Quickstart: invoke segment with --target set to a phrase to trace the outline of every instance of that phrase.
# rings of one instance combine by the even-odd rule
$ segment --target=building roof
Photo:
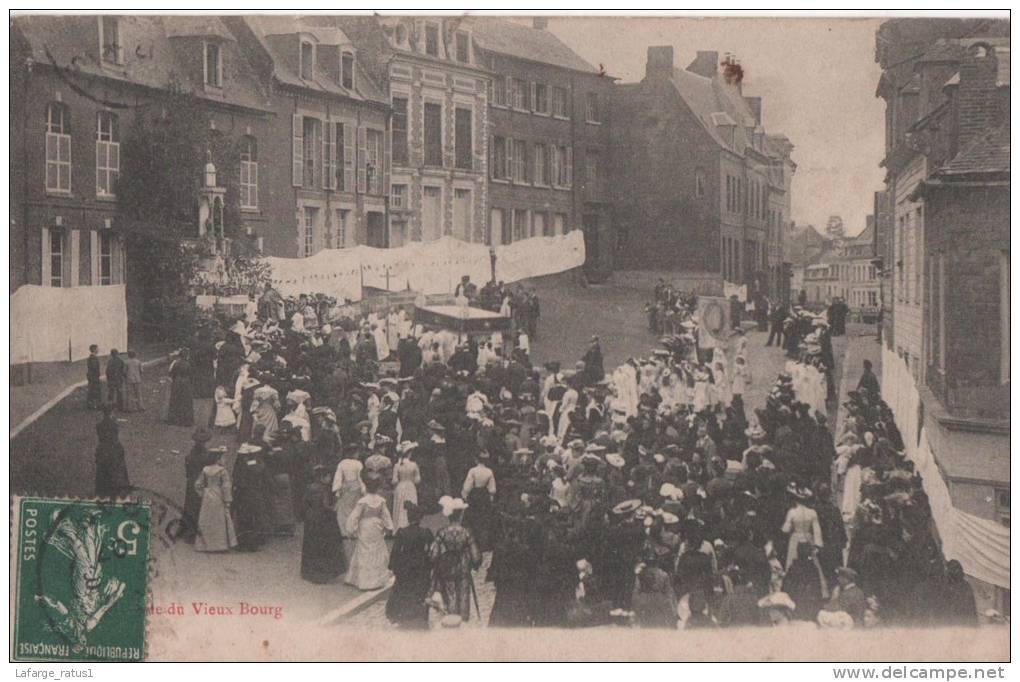
[[[514,22],[492,17],[474,17],[471,21],[472,33],[475,44],[481,49],[522,59],[549,64],[563,68],[582,72],[596,74],[600,71],[578,55],[550,31],[546,29],[538,29]]]
[[[965,55],[967,48],[977,43],[985,43],[992,47],[998,60],[998,66],[997,85],[1009,87],[1010,83],[1010,37],[982,37],[977,37],[950,39],[940,39],[934,44],[919,58],[918,63],[942,62],[959,63]],[[954,84],[951,82],[946,85]]]
[[[281,52],[279,43],[280,39],[301,34],[311,35],[320,45],[356,47],[344,32],[335,26],[321,25],[313,19],[307,19],[296,16],[274,15],[251,15],[243,18],[262,47],[272,60],[274,77],[282,84],[306,89],[327,95],[345,97],[356,100],[388,104],[388,100],[381,89],[369,75],[356,55],[354,86],[350,91],[318,68],[314,69],[311,80],[302,78],[299,71],[300,67]]]
[[[54,66],[75,82],[75,73],[157,89],[165,89],[172,81],[206,101],[268,111],[268,103],[253,69],[219,19],[215,17],[196,17],[136,15],[120,17],[119,35],[124,64],[99,63],[98,18],[94,15],[33,15],[14,17],[12,24],[26,39],[32,59],[37,63]],[[200,48],[178,39],[212,36],[223,39],[224,76],[221,88],[215,93],[204,91],[201,54],[197,58],[198,70],[194,66],[196,59],[185,51]]]
[[[720,78],[711,79],[686,70],[674,69],[671,80],[676,90],[714,141],[720,146],[738,154],[743,154],[745,149],[753,144],[749,132],[757,126],[757,121],[736,87],[722,83]]]
[[[936,171],[935,176],[945,179],[973,174],[998,173],[1010,173],[1010,125],[1006,124],[996,129],[991,130],[975,138],[951,160]]]

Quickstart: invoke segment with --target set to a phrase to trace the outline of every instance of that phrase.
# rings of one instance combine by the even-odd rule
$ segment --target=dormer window
[[[457,62],[466,63],[470,63],[470,50],[469,52],[470,39],[468,33],[459,30],[455,35],[455,54]]]
[[[310,42],[302,40],[300,48],[300,75],[303,80],[312,80],[314,75],[314,45]]]
[[[204,48],[204,82],[207,87],[222,87],[222,58],[220,45],[213,42],[206,42]]]
[[[119,33],[119,18],[115,16],[104,16],[100,16],[100,53],[102,62],[110,64],[121,64],[123,53]]]
[[[425,24],[425,51],[428,56],[439,57],[439,27],[435,24]]]
[[[341,82],[342,87],[348,90],[353,90],[354,86],[354,54],[350,52],[344,51],[341,55],[341,66],[340,70]]]

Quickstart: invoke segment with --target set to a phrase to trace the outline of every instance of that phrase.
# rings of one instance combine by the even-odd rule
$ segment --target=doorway
[[[369,211],[367,214],[367,245],[376,248],[387,248],[387,237],[383,212]]]
[[[598,271],[600,263],[599,220],[598,215],[592,214],[587,214],[582,217],[582,225],[584,234],[585,250],[585,269],[589,274]]]

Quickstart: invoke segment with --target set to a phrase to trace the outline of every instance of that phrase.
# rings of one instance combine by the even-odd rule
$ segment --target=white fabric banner
[[[11,334],[10,363],[74,361],[87,357],[89,344],[98,344],[101,355],[106,355],[112,347],[124,351],[127,347],[126,285],[59,287],[23,285],[10,296]]]
[[[732,295],[736,295],[738,300],[741,302],[747,302],[747,285],[738,285],[734,283],[724,281],[724,295],[728,300]]]
[[[532,277],[558,273],[583,265],[585,261],[585,247],[583,230],[574,230],[564,235],[545,237],[535,237],[496,247],[496,272],[497,280],[511,282]]]
[[[988,583],[1010,589],[1010,530],[998,523],[972,515],[953,506],[950,492],[930,448],[925,430],[918,420],[920,397],[908,368],[898,356],[887,348],[883,348],[882,383],[883,397],[892,410],[904,441],[906,453],[923,479],[923,484],[942,543],[943,552],[946,558],[959,560],[966,574]]]
[[[361,300],[361,285],[392,291],[414,290],[430,294],[452,294],[463,275],[467,275],[479,287],[492,278],[491,249],[483,244],[469,243],[447,236],[431,242],[414,242],[395,249],[380,249],[362,245],[347,249],[327,249],[307,258],[265,258],[272,269],[271,283],[283,295],[294,296],[304,293],[321,293],[354,302]],[[566,235],[525,239],[509,245],[496,247],[496,279],[506,282],[561,272],[583,265],[585,258],[583,232],[574,230]]]

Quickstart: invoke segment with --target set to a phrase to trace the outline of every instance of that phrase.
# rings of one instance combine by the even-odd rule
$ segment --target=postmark
[[[13,559],[16,591],[13,618],[12,659],[22,661],[142,661],[145,655],[146,615],[150,544],[150,506],[148,501],[106,501],[19,497],[14,502],[15,555]]]

